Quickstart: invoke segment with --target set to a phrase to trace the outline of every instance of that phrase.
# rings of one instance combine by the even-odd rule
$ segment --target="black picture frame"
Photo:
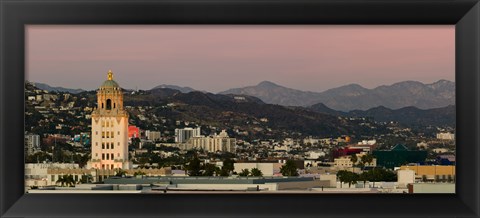
[[[215,0],[144,0],[138,1],[124,0],[81,1],[73,0],[0,0],[0,29],[1,33],[0,90],[0,217],[164,217],[180,216],[227,217],[409,217],[479,217],[479,180],[480,70],[480,6],[477,0],[338,0],[229,0],[225,1]],[[226,194],[184,194],[150,195],[114,194],[24,194],[24,162],[23,158],[24,112],[25,28],[27,24],[261,24],[421,24],[450,24],[456,26],[456,68],[457,175],[456,194],[388,194]]]

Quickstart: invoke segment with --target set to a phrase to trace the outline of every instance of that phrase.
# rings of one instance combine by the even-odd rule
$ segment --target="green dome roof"
[[[119,87],[118,83],[113,80],[106,80],[102,85],[101,87],[106,88],[110,88]]]

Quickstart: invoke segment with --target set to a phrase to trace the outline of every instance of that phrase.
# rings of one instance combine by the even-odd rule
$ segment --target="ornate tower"
[[[113,80],[113,74],[111,70],[107,74],[107,79],[102,85],[97,92],[97,106],[92,113],[92,138],[91,159],[88,164],[88,168],[107,169],[130,169],[132,164],[128,159],[128,114],[123,107],[123,93],[118,83]]]

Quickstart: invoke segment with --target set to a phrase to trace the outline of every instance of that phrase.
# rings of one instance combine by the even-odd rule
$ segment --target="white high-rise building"
[[[94,109],[92,113],[92,138],[91,159],[88,164],[87,168],[106,169],[114,169],[118,168],[123,169],[130,169],[132,165],[128,158],[128,113],[124,110],[123,101],[123,93],[121,88],[113,79],[113,73],[109,70],[107,79],[102,85],[97,92],[97,108]]]
[[[186,143],[189,139],[193,137],[197,137],[201,136],[201,129],[200,127],[194,128],[186,127],[188,128],[179,129],[175,129],[175,142],[178,143]]]

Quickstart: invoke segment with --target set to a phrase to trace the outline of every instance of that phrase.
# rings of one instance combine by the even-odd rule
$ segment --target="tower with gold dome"
[[[128,158],[128,113],[124,110],[123,103],[123,93],[118,83],[113,80],[113,74],[111,70],[107,73],[107,79],[97,91],[97,106],[92,113],[92,138],[91,159],[88,163],[88,168],[105,169],[130,169],[132,165]]]

